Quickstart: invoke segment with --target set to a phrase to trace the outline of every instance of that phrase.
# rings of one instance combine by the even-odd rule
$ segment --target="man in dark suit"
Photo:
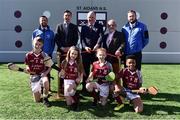
[[[81,37],[82,51],[83,51],[82,53],[83,63],[85,71],[86,76],[85,74],[83,81],[83,91],[87,89],[85,87],[86,83],[86,80],[88,76],[90,71],[89,72],[90,68],[90,64],[95,61],[95,55],[93,51],[94,49],[95,51],[97,42],[99,39],[103,34],[103,26],[97,22],[96,21],[96,15],[94,11],[90,11],[89,13],[88,11],[87,17],[87,21],[88,21],[86,25],[82,26],[81,33]]]
[[[112,19],[107,22],[108,33],[103,36],[99,43],[103,46],[102,47],[106,49],[108,54],[107,60],[112,63],[113,68],[113,70],[116,74],[119,70],[120,66],[120,59],[119,59],[122,55],[124,51],[125,40],[124,35],[123,33],[116,30],[117,25],[116,24],[115,20]]]
[[[76,46],[78,41],[78,29],[77,25],[73,24],[72,22],[71,24],[72,12],[68,10],[65,10],[64,13],[64,17],[63,15],[64,21],[64,23],[61,23],[57,25],[55,35],[55,41],[57,45],[57,62],[59,67],[61,63],[64,59],[65,59],[67,51],[68,51],[71,46]],[[62,94],[63,92],[63,79],[59,78],[58,79],[58,98],[61,92]]]

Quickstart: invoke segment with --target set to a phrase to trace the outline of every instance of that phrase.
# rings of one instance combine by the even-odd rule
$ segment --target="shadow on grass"
[[[177,102],[179,102],[180,98],[180,94],[161,93],[159,93],[155,96],[149,95],[150,94],[144,95],[142,95],[142,99],[144,102],[144,111],[140,114],[143,115],[147,116],[156,115],[175,115],[180,114],[180,107],[176,106]],[[116,105],[115,102],[108,102],[106,106],[104,107],[100,106],[102,105],[97,105],[97,107],[92,107],[92,98],[90,97],[81,95],[80,100],[80,104],[79,104],[77,112],[87,111],[88,112],[92,114],[98,118],[102,118],[115,117],[117,116],[115,111],[113,110]],[[52,106],[66,108],[64,109],[68,109],[66,105],[65,100],[57,100],[53,99],[51,102]],[[120,111],[116,111],[118,112],[124,113],[125,112],[134,112],[133,107],[128,104],[125,104],[124,109],[123,107]],[[165,103],[166,102],[168,103]]]
[[[151,103],[153,104],[144,104],[144,112],[141,114],[146,115],[153,115],[157,114],[174,115],[180,114],[180,106],[177,106],[177,102],[179,102],[180,98],[180,94],[176,94],[164,93],[159,93],[155,96],[150,95],[146,95],[142,96],[143,101],[144,100],[147,100],[148,103],[152,102]],[[165,103],[166,102],[168,103]]]
[[[150,105],[144,104],[144,112],[140,114],[149,116],[154,115],[176,115],[180,114],[180,107],[168,105]]]
[[[113,109],[115,105],[109,103],[108,102],[106,106],[102,106],[98,104],[96,107],[92,107],[92,101],[87,101],[89,102],[81,102],[80,105],[80,110],[83,111],[87,111],[97,117],[104,118],[111,117],[115,117],[116,115],[114,113]]]
[[[143,115],[149,116],[154,115],[180,115],[180,106],[177,106],[177,102],[178,104],[180,99],[180,94],[161,93],[160,93],[159,92],[156,96],[148,95],[150,94],[144,95],[142,96],[142,100],[144,100],[144,111],[140,114]],[[83,108],[88,110],[88,111],[98,117],[114,117],[117,115],[113,114],[116,112],[112,110],[115,106],[115,104],[109,104],[104,108],[103,108],[100,106],[96,108],[89,108],[87,109],[87,105],[85,104],[88,104],[88,106],[91,106],[91,102],[89,103],[84,103],[86,107]],[[116,111],[119,112],[123,113],[126,112],[134,112],[133,107],[128,104],[125,104],[124,109],[123,107],[120,111]]]
[[[51,102],[51,106],[58,107],[62,107],[66,108],[66,106],[65,101],[59,100],[52,100],[54,101],[49,101]]]
[[[142,96],[142,99],[145,100],[159,101],[159,102],[163,101],[161,102],[166,101],[170,101],[179,102],[180,98],[180,94],[176,94],[166,93],[159,93],[155,96],[153,96],[149,94]]]
[[[81,112],[86,111],[92,114],[98,118],[99,117],[103,118],[107,117],[105,118],[110,117],[115,117],[114,112],[113,114],[113,109],[115,105],[113,105],[109,103],[108,102],[107,106],[103,107],[99,105],[96,106],[98,107],[92,107],[92,103],[91,99],[93,98],[87,96],[83,96],[81,93],[80,98],[80,102],[78,106],[78,109],[74,112]],[[68,110],[71,108],[68,108],[64,99],[56,99],[56,95],[54,93],[53,96],[50,97],[50,100],[52,107],[58,107],[63,108],[69,111],[66,111],[67,113],[73,110]],[[82,117],[81,119],[83,119]]]

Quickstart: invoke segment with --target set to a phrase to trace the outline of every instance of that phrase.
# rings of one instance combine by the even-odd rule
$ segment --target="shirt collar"
[[[113,32],[109,32],[109,35],[113,35],[115,32],[114,30]]]
[[[131,74],[132,75],[136,73],[137,71],[138,70],[131,71],[131,70],[127,68],[127,69]]]
[[[95,23],[93,24],[89,24],[88,22],[88,26],[90,26],[94,27]]]
[[[106,62],[105,60],[104,65],[107,64],[107,60]],[[97,61],[98,64],[101,64],[99,63],[101,62]]]
[[[41,30],[47,30],[49,28],[45,27],[42,27],[41,25]]]
[[[68,22],[64,21],[64,24],[68,24],[69,26],[70,22]]]
[[[129,22],[129,26],[131,29],[137,26],[138,24],[137,20],[136,22],[132,24],[132,23]]]

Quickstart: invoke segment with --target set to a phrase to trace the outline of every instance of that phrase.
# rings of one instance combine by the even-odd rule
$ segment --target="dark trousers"
[[[139,70],[141,70],[141,66],[142,58],[142,52],[141,51],[136,53],[134,53],[130,55],[134,55],[136,60],[136,68]],[[124,55],[123,60],[124,58],[124,67],[126,67],[126,56],[128,55]]]
[[[49,91],[51,91],[51,76],[50,71],[47,75],[49,83]],[[50,54],[48,54],[51,58],[52,60],[52,55]]]
[[[59,77],[59,74],[58,77],[58,88],[57,93],[58,95],[63,94],[64,94],[64,79]],[[66,53],[64,54],[59,53],[61,52],[57,52],[57,63],[59,68],[61,68],[61,64],[62,62],[66,57]],[[58,73],[59,73],[59,72],[58,71]]]
[[[51,91],[51,76],[49,72],[47,75],[49,83],[49,91]]]
[[[84,75],[82,84],[83,86],[83,90],[86,90],[86,81],[89,75],[90,71],[90,67],[93,62],[97,60],[96,56],[95,58],[95,53],[83,53],[82,56],[83,66],[85,71],[85,75]]]

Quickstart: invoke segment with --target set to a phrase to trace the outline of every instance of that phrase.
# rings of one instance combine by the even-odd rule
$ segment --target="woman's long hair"
[[[79,48],[78,48],[74,46],[70,47],[67,53],[67,55],[65,59],[62,63],[62,68],[65,69],[66,69],[67,65],[70,60],[70,53],[73,49],[74,50],[78,52],[77,58],[75,59],[78,66],[77,68],[79,73],[83,73],[84,72],[84,68],[83,67],[81,54]]]

